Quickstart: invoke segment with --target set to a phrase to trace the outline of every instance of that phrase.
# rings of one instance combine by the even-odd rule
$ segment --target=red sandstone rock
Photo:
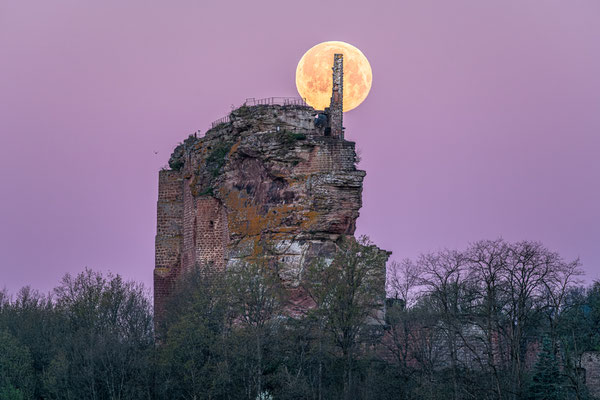
[[[160,171],[157,222],[155,284],[155,308],[158,318],[174,281],[181,271],[200,265],[210,268],[222,269],[249,259],[265,250],[264,243],[269,243],[284,268],[282,273],[289,286],[295,287],[305,265],[317,256],[332,257],[336,249],[335,241],[342,235],[353,235],[362,202],[362,182],[366,172],[356,169],[355,144],[340,137],[325,136],[325,130],[314,126],[315,110],[310,107],[269,105],[238,108],[230,114],[230,121],[209,130],[202,139],[191,136],[175,149],[169,163],[172,169]]]

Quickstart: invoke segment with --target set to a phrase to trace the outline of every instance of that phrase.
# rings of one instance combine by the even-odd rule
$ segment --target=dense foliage
[[[464,251],[440,251],[391,265],[387,278],[387,301],[384,290],[386,277],[380,266],[387,256],[365,239],[340,241],[341,251],[335,260],[318,260],[302,273],[297,287],[286,287],[280,278],[280,267],[272,257],[265,257],[219,274],[200,269],[186,273],[178,283],[161,324],[154,333],[150,298],[141,285],[87,270],[74,277],[67,274],[55,291],[45,296],[26,287],[12,297],[0,291],[0,399],[464,399],[589,399],[578,362],[582,352],[600,350],[600,283],[581,287],[579,261],[566,262],[557,254],[534,242],[507,243],[501,240],[477,242]],[[312,308],[298,307],[298,293],[304,306],[311,303]]]

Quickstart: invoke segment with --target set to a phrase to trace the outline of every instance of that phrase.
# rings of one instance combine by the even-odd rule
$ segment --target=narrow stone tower
[[[343,127],[343,54],[334,54],[332,85],[332,93],[329,110],[331,134],[333,137],[342,139],[344,138]]]

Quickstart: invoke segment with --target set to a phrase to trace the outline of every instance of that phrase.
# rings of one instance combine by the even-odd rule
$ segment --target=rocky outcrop
[[[362,202],[362,183],[366,172],[356,169],[355,143],[330,136],[325,128],[315,126],[315,110],[307,106],[258,105],[250,107],[242,106],[230,114],[229,122],[220,124],[207,132],[204,137],[191,136],[175,149],[169,162],[171,170],[161,171],[159,197],[155,279],[155,299],[157,311],[179,271],[198,265],[222,269],[263,253],[267,244],[285,266],[284,277],[292,287],[296,285],[306,263],[318,256],[333,257],[339,235],[353,235]]]

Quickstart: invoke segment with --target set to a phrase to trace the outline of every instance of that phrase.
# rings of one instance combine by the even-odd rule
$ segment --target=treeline
[[[406,260],[392,266],[388,283],[399,305],[387,310],[388,330],[383,342],[392,354],[400,375],[425,398],[478,399],[587,399],[589,395],[580,361],[582,352],[600,350],[600,285],[581,286],[581,272],[579,260],[567,262],[556,253],[535,242],[508,243],[502,240],[477,242],[463,251],[442,251],[421,256],[417,261]]]
[[[12,298],[0,291],[0,399],[456,399],[589,399],[579,361],[581,353],[600,349],[600,285],[581,286],[579,261],[568,262],[536,242],[481,241],[462,251],[441,251],[393,264],[387,277],[388,300],[385,295],[386,275],[381,265],[387,256],[364,238],[342,240],[335,261],[318,260],[299,275],[291,288],[280,277],[290,273],[289,266],[277,264],[268,255],[220,274],[201,268],[187,273],[180,279],[155,331],[150,297],[141,285],[87,270],[74,277],[67,274],[53,292],[45,296],[26,287]]]

